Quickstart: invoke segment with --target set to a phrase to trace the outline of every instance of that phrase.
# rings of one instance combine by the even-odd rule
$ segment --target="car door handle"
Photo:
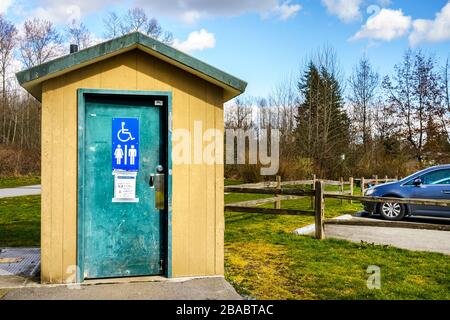
[[[450,190],[443,190],[442,193],[446,194],[450,194]]]

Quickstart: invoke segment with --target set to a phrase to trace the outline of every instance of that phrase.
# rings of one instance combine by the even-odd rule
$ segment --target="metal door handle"
[[[446,194],[450,194],[450,190],[443,190],[442,193]]]
[[[149,180],[149,186],[150,188],[154,188],[154,174],[151,174]]]

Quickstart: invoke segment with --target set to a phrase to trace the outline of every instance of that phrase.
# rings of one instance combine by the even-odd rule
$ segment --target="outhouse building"
[[[203,132],[211,128],[217,141],[223,141],[224,121],[222,104],[244,92],[247,84],[241,80],[139,32],[135,32],[53,60],[18,73],[17,78],[22,87],[42,103],[42,158],[41,253],[41,280],[45,283],[80,282],[89,279],[157,275],[167,277],[220,275],[224,274],[223,145],[217,144],[214,151],[218,161],[186,161],[195,157],[193,149],[181,148],[176,152],[189,152],[193,156],[175,160],[174,148],[187,131],[192,145],[201,140],[195,133],[200,124]]]

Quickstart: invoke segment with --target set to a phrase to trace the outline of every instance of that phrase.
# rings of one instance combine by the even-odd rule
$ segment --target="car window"
[[[400,181],[407,181],[406,185],[412,185],[414,179],[410,179],[413,177],[420,177],[422,172],[427,170],[429,169],[423,169],[423,170],[416,172],[406,177],[401,179]]]
[[[433,184],[446,185],[450,185],[450,178],[443,178],[445,179],[438,180],[432,183]]]
[[[430,172],[425,174],[420,177],[422,180],[422,184],[426,185],[435,184],[450,184],[450,169],[441,169],[443,170],[438,170]]]

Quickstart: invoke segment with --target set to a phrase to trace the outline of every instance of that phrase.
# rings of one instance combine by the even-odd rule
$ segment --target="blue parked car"
[[[444,200],[450,200],[450,165],[441,165],[428,168],[413,174],[401,180],[395,182],[378,185],[370,188],[365,191],[365,196],[405,198],[433,199]],[[450,208],[444,207],[420,205],[408,205],[396,203],[380,203],[366,202],[364,205],[365,210],[370,213],[379,213],[385,220],[400,220],[407,216],[419,215],[422,216],[429,216],[450,217]]]

